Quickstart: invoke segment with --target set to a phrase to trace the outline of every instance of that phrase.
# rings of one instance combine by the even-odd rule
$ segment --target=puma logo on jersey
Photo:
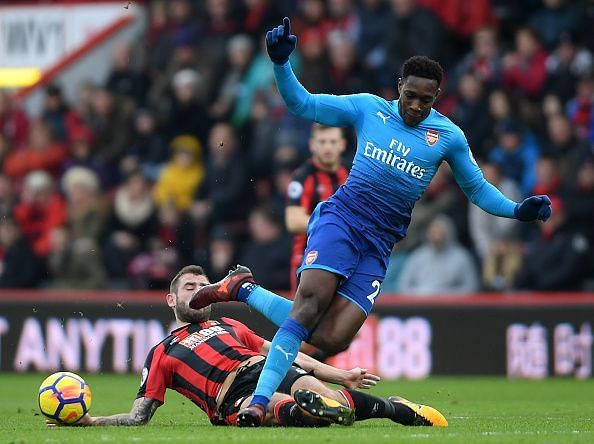
[[[279,345],[275,345],[275,349],[279,351],[285,355],[287,361],[289,361],[293,354],[286,351]]]
[[[384,124],[386,124],[387,120],[388,118],[389,120],[390,116],[386,116],[380,111],[379,111],[375,114],[378,116],[382,119]]]

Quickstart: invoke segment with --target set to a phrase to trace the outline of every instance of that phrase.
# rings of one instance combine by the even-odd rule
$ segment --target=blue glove
[[[290,19],[286,16],[283,20],[283,24],[267,32],[266,37],[266,47],[270,58],[275,64],[279,64],[281,65],[287,62],[290,54],[292,53],[296,46],[297,37],[291,34]]]
[[[551,202],[549,197],[545,195],[540,195],[536,196],[527,197],[523,202],[517,204],[514,210],[515,218],[521,221],[529,221],[538,220],[545,221],[552,215]]]

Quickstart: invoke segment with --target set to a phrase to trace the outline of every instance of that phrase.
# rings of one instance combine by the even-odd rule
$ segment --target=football
[[[91,393],[90,388],[83,378],[76,374],[69,372],[57,372],[47,377],[42,383],[39,389],[38,396],[39,405],[41,412],[47,417],[57,422],[65,424],[74,424],[84,416],[89,410],[91,406]]]

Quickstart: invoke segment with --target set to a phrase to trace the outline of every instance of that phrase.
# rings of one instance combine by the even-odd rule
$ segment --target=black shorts
[[[256,363],[246,367],[242,367],[238,372],[235,379],[228,390],[219,409],[219,417],[222,423],[229,425],[236,425],[236,417],[242,403],[246,398],[252,395],[255,389],[260,375],[264,367],[265,359]],[[289,369],[287,374],[280,384],[277,392],[290,395],[292,386],[299,378],[311,374],[294,364]]]

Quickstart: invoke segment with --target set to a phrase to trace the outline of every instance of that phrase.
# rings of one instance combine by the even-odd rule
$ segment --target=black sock
[[[358,421],[374,418],[386,418],[398,423],[405,425],[411,424],[415,415],[413,411],[404,405],[396,404],[392,403],[387,400],[371,395],[353,390],[345,389],[340,391],[351,401],[355,410],[355,418]]]
[[[274,412],[275,417],[280,425],[292,427],[326,427],[330,425],[329,422],[311,417],[302,412],[293,400],[280,401],[275,407]]]

